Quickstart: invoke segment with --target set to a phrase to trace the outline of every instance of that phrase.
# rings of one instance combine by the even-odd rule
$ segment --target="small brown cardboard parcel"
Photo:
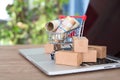
[[[49,54],[53,52],[54,50],[54,45],[52,44],[48,43],[44,45],[45,50],[46,51],[44,52]]]
[[[106,46],[101,46],[93,45],[89,45],[88,49],[89,47],[89,49],[93,49],[97,50],[97,58],[104,59],[102,58],[106,58],[107,48]]]
[[[84,53],[88,52],[88,39],[85,37],[75,37],[74,35],[73,40],[73,51],[76,52],[86,52]]]
[[[87,53],[82,53],[83,55],[83,62],[96,62],[97,60],[97,52],[98,51],[89,49]],[[80,54],[81,54],[81,53],[80,52]]]
[[[55,54],[55,63],[58,64],[66,65],[73,66],[80,66],[80,65],[82,62],[82,54],[71,51],[57,51]]]

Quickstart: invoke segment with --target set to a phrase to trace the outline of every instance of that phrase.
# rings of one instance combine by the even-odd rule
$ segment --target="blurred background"
[[[119,21],[120,15],[120,0],[0,0],[0,45],[7,45],[26,44],[43,44],[48,42],[47,37],[47,35],[45,29],[45,25],[48,21],[52,20],[57,19],[60,14],[69,15],[82,15],[86,14],[87,15],[87,19],[85,25],[84,36],[86,36],[89,40],[89,44],[100,45],[106,45],[108,49],[108,53],[111,55],[113,55],[120,56],[120,38],[119,34],[120,30],[120,19]]]
[[[86,12],[89,1],[90,0],[83,1],[85,0],[0,0],[0,13],[1,11],[0,20],[0,45],[7,45],[24,44],[43,44],[47,42],[47,35],[45,29],[45,25],[48,21],[53,20],[58,18],[58,16],[62,14],[67,15],[82,15]],[[84,7],[85,9],[82,8]],[[81,8],[81,12],[80,10]],[[82,6],[83,5],[85,6]]]
[[[7,45],[24,44],[42,44],[47,42],[47,36],[44,26],[45,28],[45,24],[49,21],[57,18],[60,13],[61,15],[62,11],[62,6],[63,4],[69,2],[66,0],[65,1],[63,0],[44,0],[0,0],[0,13],[1,11],[0,20],[0,45]]]

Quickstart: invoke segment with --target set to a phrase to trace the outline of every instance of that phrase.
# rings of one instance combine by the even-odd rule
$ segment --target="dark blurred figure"
[[[84,35],[88,37],[89,41],[89,44],[101,45],[105,45],[107,46],[108,54],[113,55],[119,57],[120,57],[120,0],[91,0],[90,3],[89,7],[86,14],[87,14],[88,18],[86,22],[85,28],[85,32]]]

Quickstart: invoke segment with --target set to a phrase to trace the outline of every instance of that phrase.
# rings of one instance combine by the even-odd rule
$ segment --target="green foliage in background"
[[[39,44],[46,43],[47,41],[47,35],[45,29],[45,24],[49,21],[57,18],[59,14],[62,14],[62,6],[63,4],[68,2],[68,0],[14,0],[14,3],[12,5],[8,5],[7,7],[7,11],[11,18],[6,24],[0,24],[0,41],[4,43],[3,44],[34,44]]]

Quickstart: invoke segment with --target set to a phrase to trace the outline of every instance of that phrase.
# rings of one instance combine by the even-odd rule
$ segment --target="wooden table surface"
[[[0,46],[0,80],[120,80],[120,69],[105,70],[101,71],[87,72],[84,73],[70,74],[58,76],[48,76],[46,75],[37,68],[34,66],[32,64],[19,54],[18,49],[25,48],[37,48],[42,46],[39,45],[17,45],[13,46]]]

